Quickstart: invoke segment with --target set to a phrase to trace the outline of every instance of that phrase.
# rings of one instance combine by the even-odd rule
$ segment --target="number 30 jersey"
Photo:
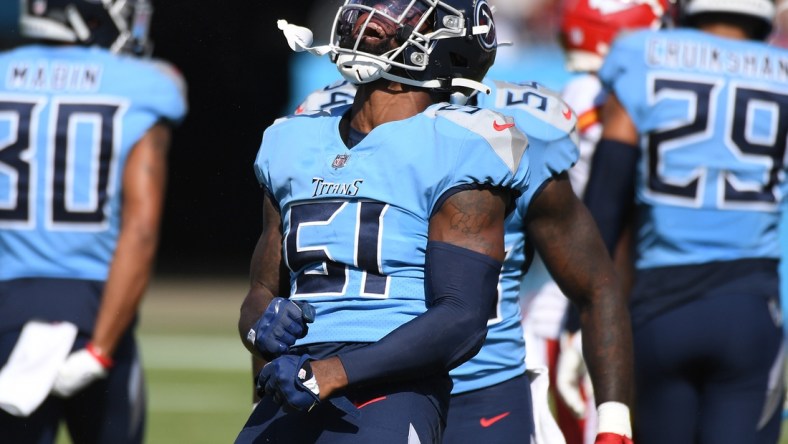
[[[602,83],[614,93],[633,119],[639,133],[643,134],[636,186],[638,269],[750,258],[779,258],[778,226],[780,206],[786,191],[785,162],[788,122],[788,51],[758,42],[731,40],[689,29],[637,32],[617,40],[599,73]]]
[[[0,54],[0,218],[0,280],[28,277],[46,277],[105,280],[119,234],[122,206],[122,177],[126,160],[133,147],[151,126],[161,120],[178,122],[185,115],[186,105],[182,79],[163,63],[116,56],[103,49],[78,47],[54,47],[31,45]]]
[[[291,298],[307,300],[316,307],[316,319],[308,334],[298,345],[326,342],[375,342],[396,328],[426,311],[424,266],[430,218],[454,191],[483,186],[522,190],[528,185],[528,162],[523,155],[528,139],[514,125],[510,118],[491,111],[472,107],[459,107],[444,103],[433,105],[413,117],[380,125],[349,150],[339,134],[339,123],[348,106],[281,119],[266,130],[255,164],[256,175],[280,210],[283,224],[283,257],[291,272]]]

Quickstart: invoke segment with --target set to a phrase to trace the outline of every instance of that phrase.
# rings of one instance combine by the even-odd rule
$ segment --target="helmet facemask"
[[[396,67],[401,75],[409,71],[424,71],[429,56],[431,41],[434,37],[433,28],[434,12],[437,6],[437,1],[425,0],[391,0],[384,2],[372,0],[350,0],[338,10],[330,39],[336,46],[335,62],[343,75],[354,83],[369,83],[382,77],[384,72],[389,72]],[[411,55],[407,60],[404,53],[408,48]]]
[[[423,0],[347,0],[337,13],[331,35],[331,56],[344,78],[355,84],[367,83],[383,78],[409,85],[447,92],[461,87],[488,90],[479,82],[494,59],[496,44],[492,16],[486,1],[461,0],[475,7],[464,8],[451,6],[458,1]],[[480,24],[480,16],[488,22]]]

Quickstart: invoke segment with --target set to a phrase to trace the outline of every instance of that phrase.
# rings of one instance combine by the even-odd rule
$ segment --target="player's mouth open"
[[[385,39],[387,35],[385,28],[379,24],[373,21],[370,21],[365,28],[362,36],[362,40],[368,42],[376,42]]]

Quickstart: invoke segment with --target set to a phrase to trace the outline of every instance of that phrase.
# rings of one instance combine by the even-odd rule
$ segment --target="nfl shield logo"
[[[335,169],[341,168],[345,166],[350,155],[348,154],[338,154],[332,163],[332,167]]]

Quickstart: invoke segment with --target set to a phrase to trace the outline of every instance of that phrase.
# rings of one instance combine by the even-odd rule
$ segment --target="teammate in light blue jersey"
[[[639,33],[617,40],[598,75],[612,95],[604,111],[604,130],[594,160],[585,198],[601,226],[609,248],[617,240],[623,218],[634,201],[636,224],[636,275],[631,301],[635,346],[637,393],[636,439],[640,443],[775,443],[779,440],[783,384],[783,352],[777,269],[779,256],[778,225],[786,191],[786,147],[788,132],[788,52],[761,42],[768,34],[775,8],[770,0],[737,1],[691,0],[682,7],[683,28]]]
[[[241,308],[239,331],[249,351],[269,361],[257,377],[262,398],[235,442],[394,443],[409,442],[440,443],[452,384],[447,372],[477,352],[484,338],[486,321],[492,310],[504,252],[504,219],[513,197],[527,182],[526,137],[495,112],[445,103],[452,90],[476,87],[494,59],[497,45],[490,7],[484,0],[402,1],[349,0],[336,11],[337,26],[326,49],[342,74],[361,84],[353,105],[279,120],[265,131],[254,170],[266,193],[263,205],[264,227],[251,263],[252,286]],[[280,22],[295,49],[308,47],[310,31]],[[419,52],[425,43],[432,47],[429,55]]]
[[[32,42],[0,54],[0,264],[0,363],[4,369],[0,386],[7,388],[25,376],[15,355],[47,356],[47,363],[36,367],[40,374],[35,386],[19,390],[44,395],[52,388],[52,396],[35,399],[3,399],[0,426],[4,440],[16,443],[53,443],[61,420],[65,420],[73,442],[142,443],[145,411],[144,386],[133,333],[137,309],[147,285],[156,248],[164,191],[170,124],[180,122],[186,113],[183,79],[165,63],[130,55],[146,51],[146,30],[152,7],[146,1],[22,1],[20,30]],[[28,321],[56,322],[75,326],[76,338],[59,345],[37,342],[26,333],[36,326]],[[51,358],[62,353],[62,360]]]
[[[28,45],[6,52],[0,60],[0,70],[5,76],[1,106],[5,116],[5,140],[11,140],[4,151],[7,167],[2,178],[4,207],[0,212],[0,239],[4,254],[0,258],[0,279],[7,280],[28,277],[70,278],[103,281],[107,279],[121,229],[124,167],[137,142],[157,123],[179,121],[185,112],[183,96],[179,90],[177,74],[163,63],[118,56],[103,49],[77,46],[55,47],[43,45]]]
[[[598,234],[586,210],[575,197],[569,184],[568,170],[578,160],[577,117],[558,94],[536,83],[513,83],[485,80],[492,90],[489,95],[475,94],[476,105],[510,115],[529,138],[529,148],[526,152],[530,169],[530,185],[517,200],[516,209],[507,220],[506,229],[507,256],[502,270],[498,309],[488,325],[487,340],[478,355],[452,372],[455,383],[445,443],[500,442],[520,442],[522,435],[512,434],[518,429],[512,424],[493,431],[485,418],[499,418],[507,412],[502,407],[516,405],[517,392],[511,393],[507,382],[524,369],[524,347],[519,304],[520,288],[534,251],[538,252],[566,295],[574,301],[583,313],[583,327],[591,337],[586,344],[596,388],[605,392],[598,407],[601,418],[596,443],[626,443],[631,436],[629,425],[630,380],[626,371],[630,355],[625,346],[629,340],[629,329],[624,325],[602,325],[598,323],[602,316],[628,316],[621,308],[624,304],[611,262],[607,257],[596,263],[586,254],[600,251]],[[555,442],[556,437],[540,415],[550,415],[539,403],[544,399],[535,399],[532,415],[537,422],[534,434],[538,442]],[[546,214],[559,209],[566,212],[551,222],[552,226],[544,225]],[[603,373],[612,362],[620,374],[615,378],[603,377]],[[616,345],[603,345],[600,334],[616,337]],[[572,268],[567,268],[565,260],[571,256]],[[601,361],[599,356],[609,352],[613,352]],[[474,419],[483,414],[478,424]],[[584,251],[580,256],[572,251]]]
[[[520,286],[534,246],[526,246],[527,216],[529,206],[547,184],[564,173],[577,161],[578,155],[576,128],[577,120],[571,109],[553,92],[536,83],[513,84],[484,78],[483,83],[490,88],[491,93],[474,95],[475,105],[512,116],[515,122],[528,136],[529,146],[525,154],[529,161],[529,183],[506,224],[506,253],[495,311],[489,320],[487,336],[479,353],[450,373],[454,384],[451,398],[448,423],[443,442],[447,444],[470,442],[521,442],[533,420],[529,391],[523,388],[521,381],[526,372],[525,350],[519,305]],[[357,87],[346,81],[338,81],[308,95],[294,112],[300,114],[314,110],[327,110],[352,101]],[[553,442],[556,433],[560,436],[546,405],[534,405],[536,442]],[[574,272],[556,270],[562,279],[571,279]],[[541,386],[547,377],[542,375],[539,383],[532,384],[532,388]],[[546,399],[533,399],[534,403],[546,403]]]

